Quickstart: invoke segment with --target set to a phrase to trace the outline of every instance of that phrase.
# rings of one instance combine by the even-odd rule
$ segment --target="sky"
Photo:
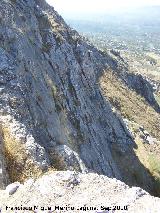
[[[160,5],[160,0],[46,0],[50,5],[54,6],[55,10],[56,10],[62,15],[70,14],[70,13],[74,14],[79,13],[79,14],[88,13],[94,13],[98,11],[99,13],[104,12],[115,10],[121,10],[121,9],[137,7],[153,5]]]

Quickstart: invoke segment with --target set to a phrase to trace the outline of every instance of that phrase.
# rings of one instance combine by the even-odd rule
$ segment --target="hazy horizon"
[[[95,1],[87,0],[80,0],[82,1],[71,0],[65,1],[67,0],[46,0],[48,3],[54,7],[56,11],[57,11],[65,18],[74,18],[81,17],[92,14],[105,13],[105,12],[110,13],[126,11],[130,10],[131,11],[136,9],[137,8],[148,6],[160,6],[160,0],[130,0],[132,1],[124,0],[111,0],[113,1],[105,0],[93,0]]]

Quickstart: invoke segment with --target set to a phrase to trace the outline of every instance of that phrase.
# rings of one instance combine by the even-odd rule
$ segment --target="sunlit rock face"
[[[16,181],[23,181],[29,177],[35,177],[50,168],[57,170],[74,170],[85,173],[91,171],[111,177],[115,177],[134,185],[140,184],[145,188],[149,190],[148,186],[152,186],[152,180],[135,155],[133,149],[135,146],[133,138],[120,116],[113,112],[110,104],[103,96],[99,87],[99,78],[104,71],[110,69],[116,69],[117,66],[111,56],[102,53],[90,44],[75,31],[66,25],[62,17],[57,14],[57,12],[44,1],[32,0],[28,1],[22,0],[1,0],[0,7],[0,119],[2,131],[2,141],[4,149],[4,156],[6,160],[6,166],[11,182]],[[140,170],[142,171],[143,183],[139,183],[133,175],[128,172],[128,168],[133,165],[133,172]],[[122,158],[125,163],[125,156],[129,155],[130,159],[127,163],[127,167],[119,167],[118,164]]]
[[[41,177],[35,181],[32,178],[23,184],[16,183],[9,185],[5,191],[1,191],[0,196],[0,200],[2,211],[9,213],[11,209],[16,210],[16,207],[19,208],[20,212],[27,212],[28,207],[31,211],[39,212],[60,211],[67,212],[71,211],[75,213],[82,212],[105,212],[109,209],[113,210],[118,213],[120,208],[122,212],[127,212],[132,213],[136,212],[140,213],[153,212],[159,212],[160,204],[160,199],[151,196],[145,191],[138,187],[129,187],[122,182],[115,179],[112,179],[105,176],[92,173],[86,174],[80,174],[75,172],[67,171],[62,172],[53,172],[45,175]]]

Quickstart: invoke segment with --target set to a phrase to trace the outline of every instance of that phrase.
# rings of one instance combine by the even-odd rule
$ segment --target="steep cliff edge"
[[[38,176],[49,169],[58,170],[74,170],[82,172],[92,171],[122,180],[131,185],[138,185],[153,193],[155,192],[155,184],[152,176],[139,160],[134,150],[136,146],[133,136],[127,128],[122,118],[114,112],[110,103],[102,94],[99,84],[99,78],[104,71],[114,67],[114,61],[111,56],[102,53],[79,36],[77,32],[69,28],[54,9],[41,0],[32,0],[28,1],[22,0],[2,0],[0,4],[0,113],[0,119],[2,130],[4,152],[10,181],[23,181],[29,177],[33,177]],[[127,161],[126,167],[120,167],[118,163],[119,160]],[[141,179],[137,179],[136,175],[141,170]],[[131,166],[132,172],[129,171]]]

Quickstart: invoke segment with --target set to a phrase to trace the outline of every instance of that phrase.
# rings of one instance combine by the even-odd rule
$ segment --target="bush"
[[[12,2],[10,3],[16,4],[17,0],[9,0]]]

